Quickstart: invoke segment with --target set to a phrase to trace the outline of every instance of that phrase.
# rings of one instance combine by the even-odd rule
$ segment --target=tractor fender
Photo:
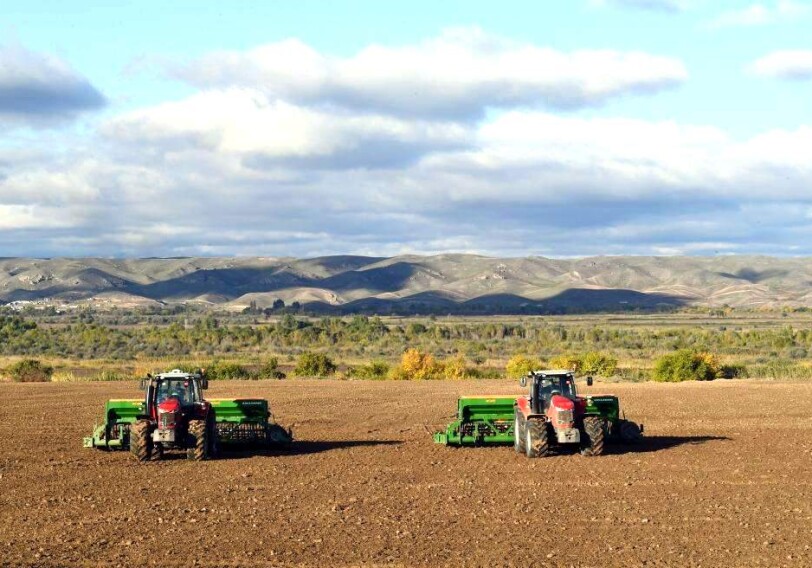
[[[547,420],[547,416],[543,414],[536,413],[532,410],[529,397],[521,397],[516,400],[515,405],[516,409],[520,412],[525,419],[540,419],[546,422]]]
[[[582,424],[585,419],[591,417],[597,417],[603,419],[606,431],[609,433],[615,424],[611,421],[607,419],[599,412],[589,412],[585,412],[579,417],[578,422]]]

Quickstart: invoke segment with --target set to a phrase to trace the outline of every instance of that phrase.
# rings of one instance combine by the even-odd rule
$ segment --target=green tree
[[[688,350],[680,350],[674,353],[662,356],[656,361],[652,377],[655,381],[664,382],[680,382],[693,380],[700,381],[712,380],[721,376],[721,369],[716,357],[707,353]]]
[[[326,377],[335,373],[337,367],[331,359],[325,355],[320,353],[304,352],[299,357],[294,371],[297,376],[306,377]]]

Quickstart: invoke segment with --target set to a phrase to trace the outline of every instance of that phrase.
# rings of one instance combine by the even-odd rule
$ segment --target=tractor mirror
[[[149,379],[145,378],[141,378],[139,382],[139,387],[141,390],[145,390]]]
[[[524,376],[523,375],[520,379],[520,386],[525,387],[527,383],[526,377]]]
[[[201,389],[206,390],[204,389],[208,389],[209,385],[209,383],[208,379],[204,378],[201,381]]]
[[[594,381],[592,376],[588,376],[586,380],[587,384],[587,386],[592,386]]]

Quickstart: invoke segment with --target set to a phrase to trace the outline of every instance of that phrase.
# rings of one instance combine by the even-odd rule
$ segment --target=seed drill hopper
[[[515,396],[495,395],[491,396],[465,396],[458,399],[457,417],[445,430],[434,434],[434,442],[454,446],[473,445],[512,444],[514,437],[514,414]]]

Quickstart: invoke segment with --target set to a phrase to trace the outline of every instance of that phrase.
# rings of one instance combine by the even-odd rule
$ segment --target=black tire
[[[205,420],[190,420],[188,429],[191,440],[191,444],[187,451],[187,459],[195,461],[202,461],[208,458],[209,443],[208,428]]]
[[[584,418],[582,436],[582,446],[581,453],[585,456],[599,456],[604,453],[605,439],[605,422],[603,418],[598,416],[588,416]]]
[[[293,441],[292,431],[288,430],[277,424],[272,422],[265,423],[265,448],[268,450],[289,450]]]
[[[547,424],[543,420],[537,419],[529,419],[526,423],[526,434],[525,438],[526,454],[528,458],[546,457],[549,453],[550,449]]]
[[[620,424],[619,431],[620,439],[626,443],[634,443],[639,442],[642,437],[642,433],[639,426],[635,423],[631,421],[623,420]]]
[[[514,429],[514,448],[517,453],[525,453],[525,436],[524,427],[525,421],[524,417],[518,409],[515,410]]]
[[[150,460],[153,452],[153,442],[151,437],[152,429],[150,421],[141,419],[131,425],[129,435],[129,445],[131,454],[135,457],[137,461],[142,463]]]
[[[207,420],[208,432],[208,459],[215,459],[219,453],[219,443],[217,434],[216,421],[212,413]]]

